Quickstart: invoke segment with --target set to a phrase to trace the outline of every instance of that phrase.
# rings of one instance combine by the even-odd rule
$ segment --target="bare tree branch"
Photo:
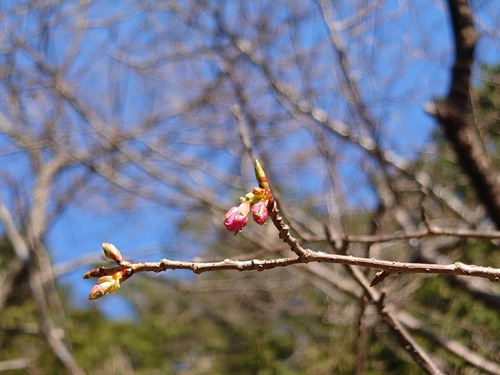
[[[426,327],[425,323],[411,315],[403,311],[398,310],[393,312],[393,319],[395,318],[402,324],[419,335],[427,338],[434,342],[463,360],[492,374],[498,374],[498,364],[488,360],[483,357],[478,355],[472,350],[442,334],[437,333]],[[312,264],[307,267],[301,268],[305,272],[319,276],[336,287],[338,287],[336,272],[320,264]],[[369,282],[363,274],[356,267],[350,266],[348,268],[353,276],[356,275],[357,285],[363,287],[364,292],[375,298],[374,302],[378,301],[382,296],[376,289],[369,287]],[[350,288],[339,288],[343,292],[355,298],[360,298],[360,292],[352,287]],[[390,295],[386,295],[385,304],[388,304],[387,300]]]
[[[430,330],[431,329],[426,328],[424,324],[408,314],[400,312],[398,313],[398,317],[405,326],[416,333],[425,337],[444,348],[458,357],[483,370],[490,374],[500,374],[500,365],[488,360],[474,352],[458,342]]]
[[[457,157],[462,168],[469,176],[472,184],[476,190],[478,199],[482,202],[486,210],[498,229],[500,229],[500,185],[498,174],[493,172],[494,170],[480,139],[472,119],[472,104],[470,94],[470,83],[471,71],[474,61],[474,52],[477,39],[477,33],[474,27],[472,13],[467,0],[449,0],[448,5],[450,13],[455,45],[455,58],[449,92],[445,100],[437,103],[435,109],[429,109],[438,119],[445,131],[446,135],[454,149]]]
[[[218,270],[261,271],[278,267],[285,267],[296,264],[315,262],[334,263],[384,270],[383,278],[392,274],[405,273],[439,274],[446,275],[459,275],[485,278],[493,282],[500,282],[500,269],[470,265],[459,262],[448,265],[413,263],[408,263],[365,258],[348,255],[329,254],[308,249],[304,249],[290,233],[289,228],[280,217],[274,202],[271,202],[272,209],[270,214],[273,218],[273,222],[279,231],[281,238],[297,256],[292,258],[283,258],[267,260],[256,259],[247,261],[241,261],[228,259],[218,262],[191,262],[175,261],[164,259],[158,262],[150,262],[136,263],[124,262],[118,267],[109,268],[103,267],[92,270],[86,273],[84,278],[94,278],[114,274],[120,270],[129,269],[134,273],[143,272],[159,272],[178,269],[190,270],[196,274],[200,274],[204,272]],[[380,276],[373,279],[376,283],[380,282]]]
[[[348,269],[354,278],[363,288],[365,292],[376,305],[380,314],[385,322],[392,330],[394,334],[398,337],[401,347],[405,349],[420,367],[430,374],[443,374],[437,366],[426,351],[418,344],[407,330],[402,325],[392,307],[385,302],[385,295],[372,288],[373,282],[369,285],[365,275],[357,268],[356,268],[349,264]]]
[[[33,359],[25,358],[18,358],[9,360],[1,361],[0,364],[0,372],[8,371],[13,370],[20,370],[25,369],[30,366],[30,365],[33,361]]]
[[[441,236],[468,239],[484,239],[491,240],[500,239],[500,231],[492,231],[464,229],[442,228],[432,225],[420,230],[407,232],[389,233],[376,234],[372,235],[343,235],[342,240],[347,243],[373,244],[378,243],[416,239]],[[311,237],[305,236],[305,240],[308,242],[323,242],[327,240],[325,237]]]

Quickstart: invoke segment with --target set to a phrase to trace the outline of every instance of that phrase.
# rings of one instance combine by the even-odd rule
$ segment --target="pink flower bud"
[[[98,284],[93,286],[89,294],[88,299],[92,300],[100,298],[108,294],[116,293],[120,287],[122,282],[131,277],[133,273],[133,269],[125,269],[115,273],[112,275],[103,276],[98,279]]]
[[[233,207],[226,213],[224,225],[228,231],[235,232],[235,235],[247,224],[248,220],[247,216],[250,210],[250,202],[243,202],[237,207]]]
[[[253,217],[253,220],[260,225],[264,224],[268,216],[268,212],[267,207],[268,201],[266,200],[262,200],[252,205],[251,209]]]
[[[98,278],[98,284],[93,286],[89,294],[88,298],[91,300],[100,298],[108,294],[115,293],[120,287],[119,273],[115,273],[114,275],[105,276]]]

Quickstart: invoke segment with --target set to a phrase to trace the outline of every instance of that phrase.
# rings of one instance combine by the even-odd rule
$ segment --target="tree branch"
[[[484,278],[494,282],[500,281],[500,269],[466,264],[459,262],[453,264],[445,265],[418,263],[409,263],[365,258],[346,255],[330,254],[302,248],[297,242],[296,249],[302,256],[271,259],[258,259],[242,261],[229,259],[215,262],[194,262],[163,259],[158,262],[142,262],[136,263],[124,261],[120,266],[111,268],[105,267],[96,268],[86,273],[84,278],[93,278],[113,274],[121,270],[130,269],[135,273],[142,272],[159,272],[180,269],[189,270],[197,274],[212,271],[232,270],[243,271],[261,271],[298,264],[317,262],[342,264],[382,270],[388,275],[404,273],[438,274],[445,275],[458,275]]]
[[[500,374],[500,365],[485,358],[472,351],[458,342],[426,328],[424,324],[412,316],[408,314],[400,312],[398,313],[398,317],[402,324],[411,330],[420,335],[441,346],[449,352],[454,354],[458,357],[482,370],[483,370],[491,374]]]
[[[440,122],[450,143],[454,149],[460,165],[468,175],[476,191],[478,198],[485,206],[486,210],[498,229],[500,229],[500,184],[489,159],[477,132],[477,128],[473,122],[472,113],[472,104],[470,94],[470,83],[471,71],[474,61],[474,52],[477,39],[477,34],[473,22],[472,13],[467,0],[449,0],[448,4],[450,13],[455,46],[455,58],[450,86],[448,94],[444,101],[436,104],[436,108],[429,110]]]
[[[365,275],[358,269],[352,266],[348,266],[347,268],[353,277],[364,290],[366,294],[375,304],[381,317],[397,337],[401,346],[414,360],[420,367],[430,374],[442,374],[429,355],[414,339],[402,324],[398,318],[397,314],[390,305],[385,302],[384,294],[370,287],[374,285],[372,284],[368,285],[368,281]],[[333,242],[331,245],[334,246]]]
[[[448,228],[442,228],[431,225],[423,229],[415,231],[377,234],[371,235],[343,235],[342,240],[347,244],[351,243],[370,244],[423,238],[436,236],[453,237],[467,239],[472,239],[470,238],[490,240],[500,239],[500,231],[494,231],[474,230],[463,228],[458,229]],[[307,237],[304,239],[308,242],[323,242],[327,240],[324,236],[320,236],[318,237]]]
[[[468,363],[492,374],[500,374],[499,365],[483,357],[479,356],[470,349],[451,339],[440,333],[426,329],[424,323],[413,316],[403,311],[398,310],[392,312],[396,314],[395,318],[407,328],[441,346],[445,349]],[[360,291],[352,287],[343,287],[338,284],[338,273],[324,265],[316,264],[312,264],[307,267],[301,268],[309,273],[316,276],[333,285],[344,293],[355,298],[361,298]],[[345,268],[351,273],[357,284],[364,289],[364,293],[368,293],[373,299],[373,301],[377,301],[381,296],[379,292],[373,288],[369,288],[369,283],[365,276],[354,267],[350,266]],[[384,303],[387,305],[387,298]]]

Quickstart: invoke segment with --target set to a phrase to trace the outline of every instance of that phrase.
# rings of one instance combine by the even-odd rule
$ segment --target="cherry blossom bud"
[[[250,202],[243,202],[237,207],[233,207],[226,213],[224,225],[228,231],[235,232],[235,235],[247,224],[248,220],[247,216],[250,210]]]
[[[103,276],[98,279],[98,284],[94,285],[89,293],[88,299],[91,300],[97,299],[109,294],[115,293],[120,287],[120,280],[118,276],[119,272],[113,275]]]
[[[128,268],[117,272],[112,275],[101,276],[98,280],[98,284],[93,286],[89,293],[88,299],[91,300],[97,299],[109,294],[115,293],[120,287],[122,282],[123,282],[134,274],[132,269]]]
[[[268,201],[266,200],[262,200],[252,205],[251,209],[253,217],[253,220],[257,223],[261,225],[265,222],[268,216],[268,212],[267,207]]]
[[[113,244],[107,243],[103,243],[102,246],[103,251],[107,259],[109,259],[114,261],[119,265],[123,262],[123,258],[120,252]]]

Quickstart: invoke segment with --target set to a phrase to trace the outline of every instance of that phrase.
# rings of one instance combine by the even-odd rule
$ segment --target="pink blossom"
[[[268,212],[267,207],[268,201],[266,200],[262,200],[252,205],[251,209],[253,216],[253,220],[257,223],[261,225],[265,222],[268,216]]]
[[[247,224],[248,220],[247,216],[250,210],[250,202],[243,202],[237,207],[233,207],[227,212],[225,216],[225,220],[224,224],[227,229],[228,230],[236,234]]]

